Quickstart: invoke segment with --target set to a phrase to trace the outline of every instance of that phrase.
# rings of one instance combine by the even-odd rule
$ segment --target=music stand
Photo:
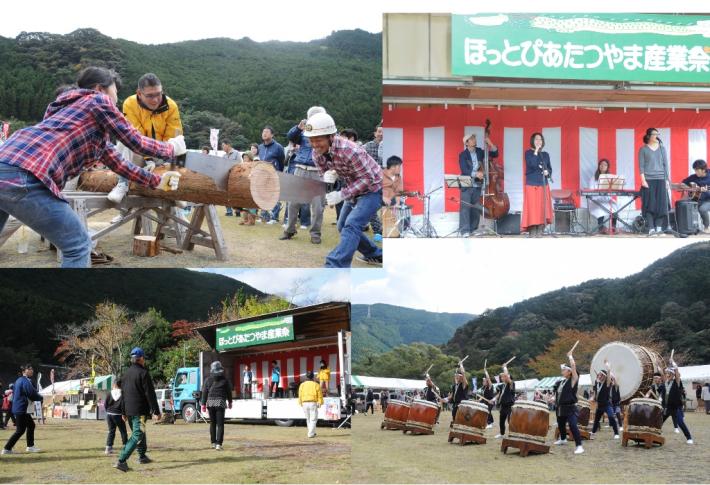
[[[469,188],[473,187],[472,176],[445,174],[444,178],[446,187],[451,188]]]

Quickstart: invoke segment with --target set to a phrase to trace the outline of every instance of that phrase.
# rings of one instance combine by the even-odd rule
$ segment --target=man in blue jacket
[[[31,415],[27,412],[30,402],[38,401],[42,401],[42,397],[37,391],[30,380],[33,375],[33,367],[28,364],[21,367],[22,375],[15,381],[12,408],[12,413],[15,417],[16,421],[16,430],[7,442],[1,454],[13,454],[12,449],[26,431],[27,452],[36,453],[41,449],[34,447],[34,433],[35,425]]]
[[[290,142],[300,146],[292,162],[295,166],[294,175],[305,178],[321,180],[320,174],[312,158],[312,149],[308,138],[303,133],[307,121],[302,119],[299,124],[290,129],[287,136]],[[324,205],[324,196],[315,196],[309,204],[304,204],[293,202],[288,203],[287,213],[288,225],[280,240],[290,240],[296,233],[296,226],[299,210],[304,207],[310,206],[312,224],[310,228],[311,243],[320,245]],[[307,119],[316,113],[324,113],[325,109],[319,106],[312,106],[307,113]]]
[[[262,130],[262,139],[263,143],[258,146],[258,155],[260,160],[271,163],[278,172],[283,172],[285,159],[285,152],[283,146],[273,139],[274,131],[272,127],[268,125]],[[269,218],[267,224],[274,224],[278,223],[281,207],[281,203],[277,202],[276,206],[272,210],[270,215],[268,211],[262,211],[262,217]]]
[[[471,176],[472,180],[472,187],[462,188],[460,196],[460,207],[459,232],[463,237],[467,237],[478,228],[481,213],[481,209],[479,201],[484,180],[484,161],[485,151],[477,146],[476,134],[471,134],[464,137],[465,148],[459,155],[459,162],[462,176]],[[489,151],[489,157],[494,158],[498,156],[498,150],[496,146],[491,143],[490,139],[486,135],[485,144]]]

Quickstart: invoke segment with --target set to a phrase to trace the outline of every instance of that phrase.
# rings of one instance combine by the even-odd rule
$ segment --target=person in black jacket
[[[459,155],[459,163],[462,176],[471,176],[472,186],[461,189],[460,196],[459,223],[459,232],[461,236],[467,237],[478,228],[481,212],[480,199],[484,178],[484,168],[485,154],[484,150],[478,147],[475,134],[465,135],[463,140],[465,147]],[[489,151],[489,157],[494,158],[498,156],[498,149],[490,140],[487,135],[484,142]]]
[[[503,371],[500,375],[503,385],[500,391],[498,400],[500,404],[499,422],[500,434],[496,435],[496,438],[501,438],[505,435],[506,429],[506,420],[509,419],[512,412],[512,407],[515,401],[515,384],[509,373],[506,365],[503,365]]]
[[[219,361],[211,362],[210,371],[210,376],[203,383],[201,394],[202,413],[209,412],[210,424],[210,435],[212,447],[217,450],[222,450],[224,432],[225,412],[225,408],[232,408],[232,387],[229,381],[224,375],[224,369]]]
[[[14,385],[12,407],[12,412],[15,418],[16,425],[16,429],[14,433],[7,442],[1,453],[4,455],[13,453],[13,447],[26,431],[27,452],[36,453],[41,451],[39,448],[35,447],[34,436],[35,425],[31,414],[27,412],[29,404],[34,401],[42,401],[42,396],[38,393],[30,379],[33,377],[33,367],[29,364],[21,366],[22,375],[16,381]]]
[[[675,419],[674,425],[682,431],[687,441],[687,444],[693,444],[693,440],[690,432],[685,423],[684,418],[683,405],[684,401],[683,394],[683,387],[679,370],[674,361],[671,361],[671,367],[666,369],[666,409],[663,420],[664,422],[669,416],[673,416]]]
[[[451,426],[453,425],[459,405],[462,401],[466,399],[467,389],[467,383],[463,364],[460,365],[455,374],[455,382],[452,387],[448,397],[448,402],[451,402],[452,419]]]
[[[105,451],[106,456],[113,453],[113,446],[117,427],[120,433],[123,446],[127,444],[127,431],[125,423],[123,419],[122,403],[121,378],[117,378],[114,382],[111,391],[107,397],[104,405],[106,412],[106,419],[108,427],[108,432]]]
[[[593,398],[597,403],[592,431],[590,435],[590,439],[594,439],[594,434],[600,429],[600,421],[603,414],[606,413],[610,424],[614,431],[614,435],[613,439],[619,439],[619,431],[615,416],[612,412],[611,405],[611,371],[608,362],[604,361],[608,369],[599,371],[593,389]]]
[[[488,411],[487,424],[486,429],[491,429],[493,426],[494,420],[492,412],[494,405],[494,400],[496,393],[495,389],[486,370],[485,373],[486,377],[483,378],[483,382],[481,390],[482,397],[486,400],[484,401],[488,407]]]
[[[137,448],[139,455],[139,463],[146,464],[152,461],[146,454],[147,450],[147,440],[145,432],[145,424],[151,413],[159,420],[161,414],[152,380],[148,371],[145,367],[145,353],[140,347],[135,347],[131,352],[131,365],[123,375],[121,387],[122,393],[122,413],[127,419],[132,432],[131,436],[121,452],[118,460],[114,467],[123,472],[128,471],[127,460]]]
[[[557,382],[554,389],[555,395],[550,397],[554,399],[556,411],[559,434],[559,439],[554,443],[557,445],[563,445],[567,443],[567,423],[575,441],[576,448],[574,453],[579,454],[584,453],[580,434],[577,421],[578,416],[577,397],[578,382],[579,378],[573,356],[568,352],[569,365],[561,364],[561,371],[563,380]]]
[[[374,414],[374,394],[372,390],[373,389],[368,389],[366,395],[366,408],[364,413],[365,415],[367,414],[367,410],[369,409],[371,410],[371,414]]]

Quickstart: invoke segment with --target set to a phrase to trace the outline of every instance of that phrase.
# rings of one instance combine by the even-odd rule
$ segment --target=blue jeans
[[[47,239],[62,252],[62,268],[89,268],[91,263],[90,257],[92,246],[90,236],[79,218],[66,201],[58,198],[38,179],[26,170],[0,162],[0,233],[11,215]]]
[[[577,410],[575,412],[567,416],[558,416],[557,419],[558,427],[559,431],[560,439],[565,440],[567,439],[567,424],[569,424],[569,427],[574,439],[576,446],[582,446],[581,436],[579,432],[578,423]]]
[[[615,415],[613,414],[611,404],[607,404],[604,406],[598,406],[596,410],[593,424],[592,433],[596,433],[600,427],[600,421],[603,414],[606,413],[609,421],[609,425],[613,428],[615,435],[619,434],[619,431]]]
[[[356,250],[361,252],[365,258],[382,257],[382,250],[375,245],[363,232],[363,230],[373,215],[381,206],[381,192],[374,192],[365,194],[356,198],[355,202],[345,201],[338,220],[337,227],[340,233],[340,242],[326,257],[325,267],[351,267],[353,256]]]
[[[278,221],[279,215],[280,215],[280,211],[282,206],[280,200],[271,211],[262,210],[261,213],[263,219],[268,220],[274,220]]]

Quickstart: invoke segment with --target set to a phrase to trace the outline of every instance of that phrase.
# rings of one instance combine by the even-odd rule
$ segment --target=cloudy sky
[[[246,283],[263,292],[281,296],[298,304],[312,304],[330,301],[350,301],[351,282],[350,277],[350,270],[316,269],[228,269],[197,269],[201,271],[215,273],[230,277]]]
[[[683,245],[698,242],[697,238],[678,239],[672,238],[643,239],[583,238],[537,239],[531,240],[517,239],[443,240],[388,240],[385,249],[386,268],[378,272],[353,271],[353,285],[351,301],[355,303],[384,303],[433,311],[450,312],[479,313],[486,309],[504,306],[550,291],[596,278],[609,278],[622,277],[638,272],[656,260],[669,254]]]
[[[381,16],[382,12],[427,12],[433,10],[440,12],[470,13],[499,11],[501,4],[492,2],[487,5],[461,0],[440,0],[434,2],[403,0],[380,0],[376,2],[356,2],[340,0],[311,0],[304,2],[289,0],[218,2],[214,0],[205,0],[198,2],[149,2],[133,0],[123,0],[119,2],[103,2],[34,0],[30,1],[5,1],[0,8],[0,37],[14,37],[22,31],[35,31],[65,34],[78,28],[89,27],[94,28],[109,36],[150,44],[218,37],[240,38],[249,37],[256,41],[276,40],[291,41],[307,41],[325,37],[335,30],[360,28],[372,32],[382,31]],[[580,4],[588,11],[629,11],[642,10],[654,12],[683,11],[698,11],[699,2],[690,0],[665,1],[623,2],[608,0],[598,0],[591,4]],[[560,0],[539,0],[535,2],[524,0],[505,0],[505,12],[541,12],[560,11]]]

